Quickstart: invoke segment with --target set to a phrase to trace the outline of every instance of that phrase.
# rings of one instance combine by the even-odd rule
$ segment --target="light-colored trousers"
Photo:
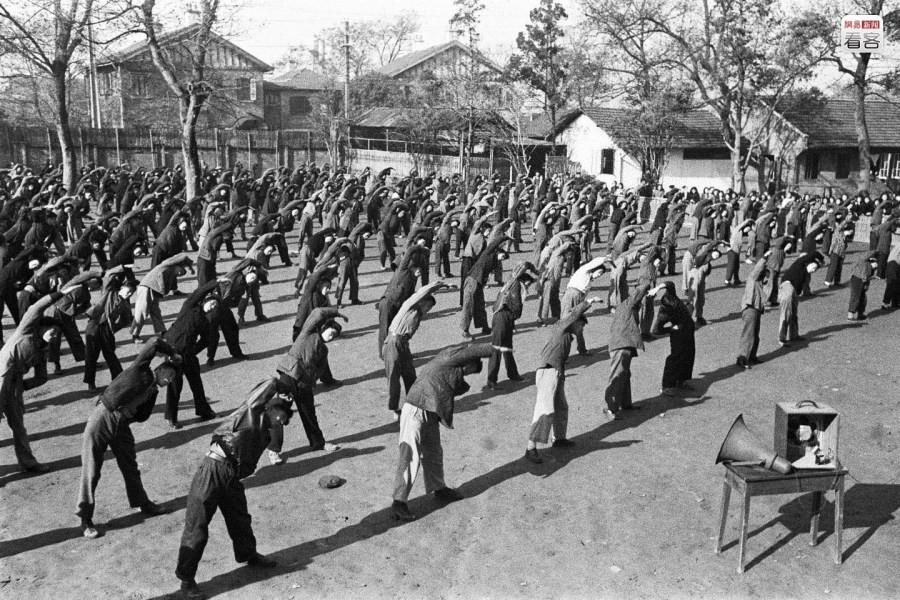
[[[399,458],[394,487],[393,499],[406,503],[421,466],[424,472],[425,493],[431,493],[445,487],[443,463],[443,452],[441,443],[439,419],[436,414],[404,402],[400,415]]]
[[[140,336],[143,326],[149,318],[157,335],[164,335],[166,330],[160,308],[158,294],[146,286],[139,285],[135,293],[135,305],[133,318],[133,322],[131,328],[132,336]]]
[[[783,281],[779,288],[778,301],[780,306],[779,325],[779,341],[789,341],[798,337],[799,324],[797,312],[798,308],[798,303],[797,292],[793,286],[789,281]]]
[[[535,370],[537,393],[535,407],[528,440],[537,443],[549,443],[552,428],[553,439],[565,439],[567,434],[567,427],[569,410],[565,392],[565,377],[553,368],[543,368]]]

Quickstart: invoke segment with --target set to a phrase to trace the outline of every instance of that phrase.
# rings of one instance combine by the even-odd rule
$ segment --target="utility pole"
[[[347,150],[345,160],[349,166],[351,145],[350,140],[350,86],[349,82],[350,78],[350,35],[349,20],[345,20],[345,41],[344,45],[345,57],[345,71],[344,94],[344,116],[346,128]]]

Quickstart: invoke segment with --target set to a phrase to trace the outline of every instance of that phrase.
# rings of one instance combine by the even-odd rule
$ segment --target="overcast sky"
[[[240,27],[233,27],[232,40],[265,62],[273,63],[291,46],[300,44],[311,45],[315,34],[322,29],[341,24],[346,18],[352,21],[388,19],[407,12],[417,12],[421,23],[421,40],[416,49],[448,41],[449,21],[454,12],[452,0],[330,0],[315,3],[307,0],[250,0],[240,12],[240,20],[249,19],[243,33]],[[487,48],[503,45],[513,47],[518,32],[524,30],[530,10],[538,5],[538,0],[483,0],[486,5],[479,28],[482,44]],[[561,2],[574,17],[575,3],[570,0]]]

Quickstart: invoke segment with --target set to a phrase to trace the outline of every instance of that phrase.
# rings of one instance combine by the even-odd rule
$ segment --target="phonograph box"
[[[797,469],[839,469],[838,450],[840,415],[828,405],[811,401],[800,402],[780,402],[775,405],[774,449],[777,454],[785,458]]]

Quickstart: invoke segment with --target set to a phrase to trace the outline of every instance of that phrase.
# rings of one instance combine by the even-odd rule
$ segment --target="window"
[[[106,71],[99,74],[99,93],[102,95],[107,96],[112,94],[114,89],[114,71]]]
[[[886,179],[890,177],[890,170],[892,155],[891,153],[883,153],[880,158],[880,165],[878,175],[878,177],[882,179]]]
[[[890,156],[892,156],[893,160],[890,170],[890,179],[900,179],[900,156],[894,154]]]
[[[817,179],[820,171],[819,162],[820,157],[818,152],[808,152],[806,156],[804,175],[804,178],[808,180],[813,179]]]
[[[730,150],[726,148],[685,148],[683,152],[683,160],[731,160],[731,155]]]
[[[265,106],[276,107],[280,104],[278,94],[265,94],[264,98]]]
[[[149,75],[142,73],[131,73],[131,95],[134,97],[149,97]]]
[[[310,114],[312,107],[307,96],[292,96],[289,101],[289,114],[292,116],[300,116]]]
[[[248,78],[238,78],[235,83],[236,89],[236,99],[239,101],[250,101],[250,97],[251,93],[250,90],[251,80]]]
[[[836,158],[835,175],[836,179],[848,179],[850,175],[851,171],[858,170],[858,155],[851,150],[844,150],[836,152]]]
[[[601,149],[601,165],[600,170],[601,174],[606,174],[610,175],[614,174],[614,163],[615,153],[614,149]]]

